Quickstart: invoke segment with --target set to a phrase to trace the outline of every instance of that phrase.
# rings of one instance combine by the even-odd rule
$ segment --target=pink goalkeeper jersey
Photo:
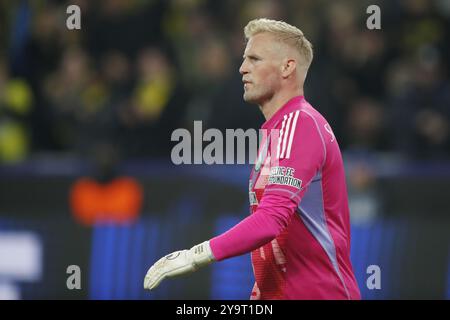
[[[350,226],[344,168],[339,146],[331,128],[323,116],[310,105],[301,95],[292,99],[276,112],[261,128],[268,133],[262,141],[257,161],[251,173],[249,184],[249,195],[252,214],[227,232],[210,240],[210,244],[216,260],[221,260],[251,251],[252,264],[256,281],[250,299],[360,299],[360,293],[354,276],[350,259]]]

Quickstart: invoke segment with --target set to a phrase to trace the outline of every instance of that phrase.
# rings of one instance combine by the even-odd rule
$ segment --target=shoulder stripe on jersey
[[[278,141],[277,154],[277,158],[280,158],[280,151],[281,143],[283,136],[283,134],[284,130],[287,117],[287,115],[284,115],[284,119],[282,123],[282,127],[280,133],[279,139]]]
[[[288,139],[290,132],[290,126],[292,118],[292,113],[290,113],[288,117],[286,126],[285,131],[285,133],[283,139],[282,148],[280,156],[280,158],[284,158],[285,156],[286,146],[286,142]]]
[[[286,156],[287,160],[290,157],[291,147],[292,146],[293,138],[295,134],[296,127],[297,121],[300,111],[296,111],[295,114],[293,121],[293,123],[290,134],[288,146]]]
[[[285,158],[289,158],[294,134],[295,134],[296,125],[298,117],[300,111],[296,111],[285,115],[283,121],[278,143],[277,156],[278,159]]]

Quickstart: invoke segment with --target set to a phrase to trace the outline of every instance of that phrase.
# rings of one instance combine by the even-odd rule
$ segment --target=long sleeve
[[[210,243],[213,254],[217,261],[244,254],[258,248],[276,237],[288,224],[295,211],[297,203],[285,195],[271,194],[264,196],[255,213],[246,218],[229,230],[218,236],[211,239]]]

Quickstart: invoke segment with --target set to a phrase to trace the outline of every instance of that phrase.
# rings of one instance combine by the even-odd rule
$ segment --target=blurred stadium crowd
[[[177,127],[191,128],[194,120],[202,120],[204,128],[259,128],[264,121],[257,107],[245,104],[242,100],[243,88],[238,70],[244,49],[243,28],[249,20],[258,17],[280,18],[301,28],[314,45],[315,57],[306,83],[305,94],[308,100],[328,118],[344,150],[390,152],[410,158],[429,159],[448,159],[450,155],[450,67],[447,60],[450,55],[450,2],[445,0],[345,1],[326,1],[322,0],[254,1],[171,0],[43,1],[1,1],[0,7],[0,163],[16,163],[42,153],[87,155],[101,146],[113,147],[124,158],[169,156],[173,144],[170,140],[170,133]],[[75,3],[81,7],[81,30],[67,30],[66,25],[66,7]],[[377,3],[381,9],[381,30],[367,30],[366,25],[366,7]]]

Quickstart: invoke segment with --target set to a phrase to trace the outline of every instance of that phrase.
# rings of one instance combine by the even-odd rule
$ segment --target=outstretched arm
[[[150,290],[156,288],[163,279],[193,272],[199,268],[209,264],[214,261],[219,261],[228,258],[244,254],[258,248],[273,239],[286,227],[289,222],[290,218],[295,210],[296,202],[287,197],[274,194],[271,194],[264,197],[255,213],[251,215],[223,234],[193,247],[189,250],[176,251],[158,260],[148,271],[144,280],[144,288]]]

